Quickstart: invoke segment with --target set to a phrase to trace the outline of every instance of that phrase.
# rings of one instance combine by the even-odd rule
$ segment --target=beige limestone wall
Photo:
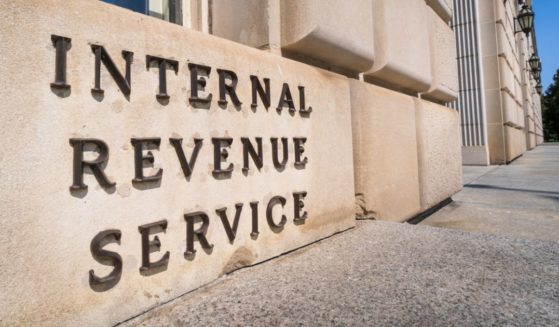
[[[351,5],[336,0],[269,0],[263,1],[243,0],[237,1],[217,0],[212,2],[212,34],[254,47],[265,49],[274,48],[272,37],[277,39],[283,56],[312,65],[335,71],[356,78],[358,73],[364,73],[365,80],[374,84],[411,94],[424,93],[423,97],[440,103],[453,102],[457,96],[457,74],[455,38],[449,23],[452,12],[452,0],[363,0],[353,1]],[[274,6],[279,6],[279,12],[274,12]]]
[[[269,49],[274,42],[273,38],[277,37],[275,46],[280,47],[283,56],[314,65],[355,75],[372,67],[374,57],[372,0],[356,0],[349,6],[344,2],[333,0],[267,0],[263,1],[249,0],[232,1],[228,0],[214,0],[212,4],[212,34],[256,48]]]
[[[354,200],[350,94],[347,78],[237,44],[97,1],[96,0],[0,1],[0,56],[6,64],[1,66],[0,73],[6,81],[0,91],[1,103],[0,135],[4,141],[0,154],[2,170],[0,226],[10,233],[1,239],[0,321],[6,325],[77,326],[113,325],[213,280],[232,269],[259,262],[354,226]],[[69,143],[70,138],[98,138],[108,143],[110,156],[104,171],[117,187],[102,188],[90,173],[84,175],[87,191],[71,191],[73,150]],[[121,244],[108,244],[105,249],[118,252],[123,261],[122,276],[117,285],[104,292],[93,291],[88,280],[89,269],[102,277],[113,269],[94,260],[89,245],[96,234],[108,228],[122,231]],[[125,98],[103,64],[100,71],[103,96],[92,94],[95,58],[90,44],[104,45],[120,71],[124,72],[123,49],[134,53],[131,69],[131,95]],[[164,219],[169,223],[166,232],[158,234],[162,249],[149,255],[156,262],[169,250],[169,263],[165,270],[148,276],[142,275],[141,237],[138,226]],[[132,137],[161,137],[160,149],[153,149],[154,168],[143,169],[146,175],[163,168],[161,183],[135,184]],[[289,163],[282,172],[272,166],[270,137],[307,137],[304,155],[309,161],[303,170],[293,166],[293,142],[289,143]],[[214,246],[212,251],[203,251],[198,240],[194,244],[197,252],[194,258],[185,259],[186,227],[184,214],[201,210],[209,215],[208,239]],[[196,109],[188,102],[192,92],[188,63],[208,64],[211,70],[203,96],[210,92],[214,95],[209,109]],[[67,58],[69,91],[51,90],[50,83],[54,81],[55,51],[51,39],[52,34],[72,38]],[[213,176],[212,137],[233,137],[227,161],[235,164],[231,178],[217,179]],[[217,68],[234,70],[238,77],[237,93],[242,103],[240,109],[233,107],[230,97],[224,109],[217,105],[218,87]],[[305,86],[306,105],[314,108],[307,119],[296,111],[292,116],[285,107],[280,115],[276,110],[282,83],[289,83],[298,110],[298,86]],[[179,61],[179,73],[167,70],[168,103],[155,99],[159,88],[157,67],[146,68],[146,55],[160,56]],[[241,171],[243,159],[240,137],[263,137],[264,164],[259,172],[251,162],[247,175]],[[185,179],[174,148],[169,143],[169,137],[182,137],[187,159],[193,151],[193,138],[203,138],[203,143],[191,178]],[[250,75],[270,79],[272,105],[267,111],[260,100],[255,110],[251,109]],[[226,206],[229,221],[233,221],[235,203],[244,203],[234,243],[229,241],[215,210]],[[288,199],[284,209],[276,205],[272,213],[277,223],[282,212],[288,218],[282,231],[272,231],[265,219],[265,205],[276,194]],[[309,212],[305,224],[294,224],[293,191],[307,191],[304,210]],[[259,201],[259,236],[251,239],[250,201]],[[96,158],[96,153],[86,152],[86,160]]]
[[[336,68],[357,73],[365,71],[371,67],[374,59],[373,24],[373,0],[354,0],[349,4],[343,1],[333,0],[281,0],[281,40],[283,55],[306,62],[318,61],[317,64],[329,68]]]
[[[541,98],[539,94],[535,93],[534,96],[534,111],[535,121],[534,119],[535,124],[536,144],[536,145],[540,145],[544,142],[543,133],[542,119],[542,115]]]
[[[458,95],[458,73],[456,56],[456,41],[453,31],[447,23],[430,8],[426,7],[426,14],[429,19],[429,37],[432,80],[430,89],[421,97],[444,103],[455,101]]]
[[[12,232],[0,241],[4,255],[0,261],[5,276],[0,283],[0,321],[8,325],[112,325],[172,299],[240,267],[254,264],[354,226],[355,193],[362,193],[366,209],[378,219],[403,221],[433,206],[461,189],[461,178],[458,115],[454,110],[403,94],[429,92],[426,96],[440,102],[455,97],[455,67],[449,61],[452,51],[448,20],[450,1],[397,0],[364,0],[349,4],[336,1],[262,1],[186,0],[183,18],[187,29],[94,0],[0,1],[0,55],[9,65],[1,65],[0,74],[10,81],[0,92],[3,99],[0,131],[6,145],[0,150],[3,170],[1,227]],[[84,175],[87,191],[70,191],[73,155],[70,138],[96,138],[108,144],[110,157],[103,169],[116,187],[102,187],[89,171]],[[101,292],[93,290],[87,277],[90,270],[103,277],[113,269],[94,260],[89,246],[97,233],[113,228],[122,231],[121,242],[104,247],[121,255],[123,263],[122,277],[114,287]],[[104,95],[93,94],[95,57],[90,45],[104,45],[120,72],[124,72],[123,50],[132,51],[131,94],[125,97],[103,64],[100,77]],[[141,274],[142,248],[139,226],[166,219],[166,232],[156,234],[162,245],[148,256],[155,262],[169,251],[169,265],[151,275]],[[142,170],[147,176],[164,169],[160,183],[134,184],[134,151],[130,138],[159,137],[162,145],[152,150],[153,166]],[[282,170],[272,165],[270,137],[306,137],[304,156],[310,159],[304,169],[293,165],[294,145],[289,142],[289,164]],[[187,230],[184,214],[203,210],[210,217],[206,237],[215,247],[203,250],[199,239],[195,242],[196,256],[185,257]],[[53,90],[55,51],[50,37],[54,34],[71,38],[66,71],[71,90]],[[190,63],[212,67],[201,96],[214,95],[208,108],[195,108],[189,101],[192,91]],[[212,139],[229,136],[234,140],[225,160],[235,164],[230,178],[215,178]],[[243,172],[241,137],[263,137],[264,167]],[[238,77],[236,90],[242,105],[219,104],[218,69],[233,70]],[[187,159],[193,153],[195,137],[204,140],[192,175],[186,179],[169,139],[180,136]],[[146,54],[178,61],[178,72],[166,70],[168,100],[158,99],[158,67],[146,65]],[[270,79],[271,106],[265,109],[259,97],[257,107],[251,108],[251,75]],[[395,89],[391,90],[362,82],[255,49],[279,50],[282,45],[285,56],[314,65],[349,72],[366,72],[365,80]],[[231,224],[237,203],[243,204],[236,236],[230,242],[215,210],[225,208]],[[284,209],[277,205],[271,212],[278,222],[283,213],[287,219],[283,229],[273,229],[266,220],[266,204],[277,194],[287,199]],[[276,109],[283,83],[290,86],[296,107],[294,113]],[[295,224],[293,192],[307,191],[302,210],[309,212],[305,224]],[[312,114],[304,118],[298,111],[300,85],[305,87],[306,107],[313,106]],[[259,235],[252,235],[250,202],[258,201]],[[96,151],[87,151],[86,160],[95,159]]]
[[[489,159],[488,148],[487,146],[462,146],[462,165],[474,165],[476,166],[481,165],[485,166],[490,165]]]
[[[462,169],[461,146],[459,128],[459,115],[455,110],[427,101],[415,98],[418,164],[421,211],[429,209],[462,189]]]
[[[244,0],[240,1],[222,0],[212,0],[211,15],[212,20],[211,27],[211,34],[256,48],[268,48],[270,42],[269,27],[270,16],[273,12],[270,11],[270,1],[266,0]]]
[[[514,33],[514,18],[516,14],[515,3],[510,1],[506,3],[499,0],[491,1],[478,1],[480,17],[480,29],[484,72],[485,102],[487,116],[488,144],[491,164],[502,164],[510,162],[526,151],[527,147],[527,139],[526,134],[527,126],[524,103],[526,96],[523,87],[523,58],[518,46],[522,41],[522,36]]]
[[[451,21],[453,13],[453,0],[424,0],[440,18],[447,23]]]
[[[411,218],[420,211],[418,168],[418,154],[415,119],[415,108],[413,98],[390,90],[358,81],[353,79],[350,83],[355,174],[355,189],[359,203],[364,214],[381,220],[403,221]]]
[[[536,131],[534,107],[535,107],[534,97],[535,89],[535,82],[532,78],[528,62],[534,49],[530,45],[530,41],[523,33],[519,37],[519,43],[518,45],[520,54],[521,86],[521,91],[523,100],[522,104],[523,108],[525,127],[524,131],[526,140],[525,139],[527,151],[533,149],[536,145],[536,138],[535,131]]]
[[[411,93],[427,92],[432,83],[431,57],[429,43],[429,18],[427,14],[425,0],[373,0],[373,9],[375,60],[373,67],[365,73],[365,79],[379,85]]]

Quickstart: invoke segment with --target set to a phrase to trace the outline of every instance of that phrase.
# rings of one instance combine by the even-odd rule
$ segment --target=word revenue
[[[93,88],[91,90],[92,94],[96,96],[102,95],[104,91],[101,86],[101,64],[107,69],[114,81],[125,96],[129,97],[132,91],[131,76],[134,52],[122,51],[122,56],[125,62],[125,70],[124,74],[119,70],[106,49],[100,45],[92,44],[91,49],[95,55],[94,66],[95,75]],[[190,75],[190,93],[189,102],[193,108],[208,109],[213,97],[212,93],[203,94],[210,76],[212,68],[203,64],[188,63],[188,68]],[[71,48],[71,38],[51,34],[52,43],[56,50],[55,61],[55,79],[50,86],[55,90],[70,90],[71,86],[67,82],[67,53]],[[151,55],[146,55],[145,61],[147,70],[152,68],[158,69],[159,79],[158,92],[155,96],[159,101],[168,102],[171,96],[167,93],[167,70],[173,70],[177,75],[179,71],[179,61]],[[238,80],[237,74],[231,70],[217,69],[219,88],[219,98],[217,102],[219,106],[227,106],[229,98],[235,107],[240,107],[242,104],[236,92]],[[250,75],[252,96],[251,107],[255,110],[259,97],[266,110],[271,106],[270,78],[262,78],[262,84],[257,76]],[[287,83],[283,83],[276,110],[280,113],[286,107],[291,115],[297,111],[290,87]],[[297,86],[299,98],[299,113],[301,117],[309,117],[312,111],[311,107],[306,108],[305,99],[305,86]]]
[[[73,148],[73,181],[69,191],[88,189],[83,177],[86,167],[90,170],[102,187],[107,188],[113,187],[117,184],[109,179],[104,171],[109,158],[109,147],[105,142],[99,139],[77,138],[72,138],[68,141]],[[152,150],[159,149],[161,138],[132,138],[131,143],[134,150],[134,161],[135,173],[132,182],[137,183],[156,182],[162,179],[164,169],[160,168],[156,172],[148,176],[144,174],[145,163],[153,164],[155,160]],[[227,162],[229,151],[233,143],[233,138],[219,138],[213,137],[211,141],[213,145],[213,166],[212,175],[217,179],[229,178],[234,168],[234,164]],[[203,145],[203,138],[194,138],[194,147],[188,160],[185,154],[182,144],[182,138],[170,138],[169,141],[174,148],[184,175],[187,179],[191,176],[199,153]],[[255,136],[255,146],[247,137],[242,137],[243,166],[242,170],[245,174],[250,170],[249,166],[251,159],[258,170],[262,169],[264,160],[262,138]],[[278,171],[282,171],[288,163],[289,138],[270,138],[273,165]],[[293,165],[298,169],[304,169],[309,159],[303,155],[305,150],[304,146],[307,139],[303,137],[293,137],[294,159]],[[93,160],[84,160],[84,153],[90,148],[95,148],[99,154]],[[279,150],[281,141],[281,156]]]
[[[121,244],[122,232],[117,229],[109,229],[99,233],[92,239],[90,247],[93,258],[99,263],[113,268],[109,274],[101,277],[96,274],[94,269],[89,270],[89,284],[94,291],[101,292],[109,290],[120,281],[123,268],[123,260],[121,255],[116,252],[103,249],[107,245],[113,243]],[[156,261],[152,261],[149,253],[161,251],[162,243],[158,236],[151,235],[165,232],[168,225],[167,219],[156,222],[138,226],[141,242],[142,265],[139,269],[140,274],[149,276],[166,270],[169,262],[170,252],[166,252]],[[211,251],[214,246],[206,236],[211,221],[205,212],[199,211],[183,215],[186,223],[186,250],[183,255],[185,259],[192,260],[197,252],[194,241],[197,240],[202,248],[207,251]],[[287,218],[284,213],[278,218],[273,216],[274,207],[278,206],[285,207],[287,203],[287,199],[281,196],[274,196],[268,202],[266,208],[266,220],[271,230],[277,233],[282,231],[287,222]],[[235,213],[232,225],[227,215],[227,207],[220,208],[215,211],[221,221],[230,244],[235,240],[243,207],[243,203],[236,203],[235,208]],[[307,212],[303,211],[305,198],[308,192],[292,192],[293,200],[293,223],[298,224],[304,223],[308,216]],[[258,201],[252,201],[250,205],[252,225],[250,236],[253,240],[258,239],[259,229]]]

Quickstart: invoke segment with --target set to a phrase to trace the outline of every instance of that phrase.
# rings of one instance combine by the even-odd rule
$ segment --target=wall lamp
[[[541,61],[539,57],[535,54],[534,53],[528,61],[529,66],[531,71],[540,70],[541,70]]]
[[[516,19],[520,28],[520,30],[516,30],[516,23],[515,26],[515,34],[520,32],[524,32],[527,36],[532,31],[534,23],[534,17],[535,15],[533,11],[525,4],[524,4]]]
[[[543,94],[542,93],[543,88],[542,87],[541,83],[538,83],[535,88],[539,95]]]
[[[534,70],[532,72],[532,76],[533,76],[535,80],[540,81],[541,79],[541,67],[540,69]]]
[[[531,73],[535,80],[540,80],[541,78],[541,74],[542,68],[541,61],[537,55],[535,54],[534,53],[528,61],[528,64],[530,68]]]

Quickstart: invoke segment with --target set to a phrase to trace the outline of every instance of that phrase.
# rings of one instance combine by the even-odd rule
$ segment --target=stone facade
[[[539,95],[536,90],[537,81],[533,78],[527,63],[533,53],[537,53],[534,31],[528,36],[520,32],[516,18],[523,4],[516,1],[490,0],[455,0],[456,9],[453,24],[456,35],[460,75],[460,95],[457,107],[461,113],[463,156],[463,164],[472,165],[506,164],[543,142],[543,136]],[[525,5],[531,5],[528,0]]]
[[[1,129],[6,144],[0,151],[3,167],[1,227],[11,232],[1,243],[4,255],[0,261],[5,276],[0,283],[0,320],[3,324],[80,325],[113,325],[208,283],[235,269],[258,263],[355,226],[355,216],[404,222],[444,201],[462,188],[459,114],[447,105],[459,95],[454,35],[450,23],[454,8],[449,0],[357,0],[350,6],[339,1],[297,0],[196,0],[152,1],[144,12],[152,17],[100,1],[82,0],[0,1],[0,56],[6,61],[0,71],[4,78]],[[523,115],[513,122],[526,124]]]

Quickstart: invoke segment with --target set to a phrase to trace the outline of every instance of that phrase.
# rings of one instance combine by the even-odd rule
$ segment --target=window
[[[181,0],[103,0],[101,1],[129,9],[133,11],[154,17],[177,24],[182,25],[182,21]]]

